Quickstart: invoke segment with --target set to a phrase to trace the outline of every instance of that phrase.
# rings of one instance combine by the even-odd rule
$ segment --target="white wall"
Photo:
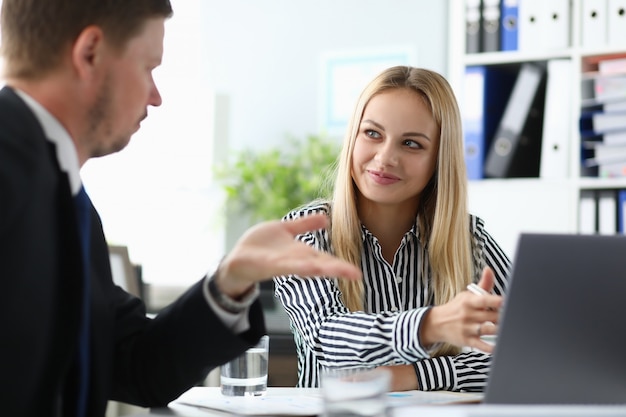
[[[164,53],[162,65],[154,71],[154,78],[164,101],[160,107],[148,109],[148,115],[126,149],[119,153],[88,161],[80,172],[87,190],[101,216],[106,236],[110,243],[128,246],[131,260],[142,265],[144,280],[152,284],[188,286],[199,279],[216,265],[224,251],[224,219],[221,213],[221,194],[213,185],[211,167],[215,158],[213,133],[215,102],[214,90],[208,77],[201,33],[203,22],[201,11],[202,0],[174,0],[173,5],[178,11],[165,25]]]
[[[203,50],[208,61],[208,76],[219,93],[228,94],[230,101],[230,146],[236,149],[248,146],[261,147],[281,141],[287,133],[302,135],[319,132],[320,58],[328,52],[391,48],[401,46],[412,47],[418,64],[445,73],[447,48],[447,3],[429,0],[317,0],[308,2],[289,0],[229,0],[202,2],[203,29],[206,42]]]
[[[206,75],[212,81],[217,93],[227,96],[229,104],[227,112],[228,137],[220,139],[218,152],[228,152],[248,147],[258,148],[279,143],[288,135],[302,137],[322,131],[320,111],[323,107],[323,99],[321,77],[323,56],[339,52],[356,53],[398,48],[410,49],[415,59],[414,64],[445,73],[447,69],[447,2],[427,0],[317,0],[308,2],[288,0],[229,0],[225,1],[206,1],[202,3],[204,50],[209,71]],[[226,248],[230,247],[248,224],[229,215]],[[227,142],[229,150],[224,149]]]

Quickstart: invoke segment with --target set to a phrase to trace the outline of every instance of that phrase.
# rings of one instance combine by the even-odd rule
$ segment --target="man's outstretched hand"
[[[303,217],[290,221],[270,221],[257,224],[246,231],[236,243],[232,250],[228,253],[220,264],[216,276],[216,283],[224,294],[236,299],[243,295],[257,282],[268,280],[275,276],[292,274],[305,277],[310,276],[324,276],[355,280],[363,278],[359,268],[330,254],[319,251],[294,238],[298,235],[310,231],[324,228],[328,226],[328,219],[326,215],[320,214]]]

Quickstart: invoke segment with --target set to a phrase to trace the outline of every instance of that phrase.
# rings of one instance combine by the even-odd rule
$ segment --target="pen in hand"
[[[485,290],[481,287],[474,283],[472,283],[466,286],[467,290],[477,295],[490,295],[490,293]],[[489,307],[488,306],[487,310],[493,311],[496,309]]]
[[[481,287],[474,283],[470,283],[472,284],[467,285],[467,289],[471,292],[477,295],[483,296],[484,295],[489,295],[490,293],[485,290]],[[496,336],[494,335],[489,336],[485,335],[482,335],[481,338],[486,341],[494,345]],[[488,306],[487,310],[494,311],[494,309]],[[491,322],[485,322],[493,325],[495,325]]]
[[[472,284],[467,285],[467,289],[473,293],[477,295],[489,295],[489,292],[488,292],[481,287],[474,283],[470,283]]]

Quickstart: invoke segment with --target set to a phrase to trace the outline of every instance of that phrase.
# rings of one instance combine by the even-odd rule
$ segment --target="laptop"
[[[522,234],[519,239],[508,291],[506,295],[484,401],[489,404],[626,404],[626,235],[613,236],[561,234]]]

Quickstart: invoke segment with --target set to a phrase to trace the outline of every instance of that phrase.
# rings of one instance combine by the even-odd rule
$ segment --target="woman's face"
[[[419,197],[435,172],[439,145],[439,130],[428,108],[419,94],[409,89],[398,88],[383,92],[371,98],[364,110],[354,148],[352,162],[352,175],[359,192],[359,204],[374,204],[403,207],[413,211],[417,208]]]

